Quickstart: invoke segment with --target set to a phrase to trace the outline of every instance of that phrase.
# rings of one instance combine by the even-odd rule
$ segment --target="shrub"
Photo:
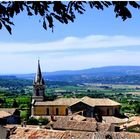
[[[12,107],[15,108],[17,108],[19,106],[16,100],[17,99],[14,99]]]
[[[37,119],[33,117],[32,117],[27,120],[27,124],[32,125],[38,125],[39,122],[38,119]]]
[[[28,117],[28,113],[25,109],[24,111],[20,111],[20,115],[21,119],[27,119]]]
[[[27,104],[21,104],[19,107],[19,109],[25,109],[29,108]]]
[[[121,108],[121,112],[126,112],[131,109],[127,106],[122,106]]]
[[[137,103],[134,108],[135,112],[140,114],[140,103]]]
[[[44,118],[40,117],[39,119],[33,118],[35,117],[31,117],[27,120],[27,124],[30,125],[38,125],[40,122],[43,126],[44,125],[48,124],[49,120],[46,118]]]
[[[40,124],[41,123],[43,125],[45,125],[49,123],[49,120],[46,118],[42,118],[41,116],[38,120]]]

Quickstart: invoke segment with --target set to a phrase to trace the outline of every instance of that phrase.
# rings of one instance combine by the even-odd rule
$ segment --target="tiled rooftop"
[[[73,98],[59,98],[53,101],[48,101],[40,102],[36,102],[35,105],[64,105],[69,106],[69,105],[74,103],[78,101],[79,101],[79,99]]]
[[[59,98],[53,101],[52,101],[36,102],[35,105],[43,105],[41,106],[50,105],[63,105],[70,106],[79,102],[82,102],[91,106],[117,106],[121,104],[119,103],[114,101],[107,98],[105,99],[104,97],[103,99],[97,98],[91,98],[86,96],[80,99],[76,98]]]
[[[19,127],[21,128],[17,128],[9,138],[12,139],[106,139],[107,137],[108,136],[114,139],[140,139],[140,133],[136,133],[122,132],[92,132],[76,131],[70,131],[54,130],[40,129],[36,128],[36,129],[23,128]]]
[[[90,121],[79,121],[75,120],[72,116],[67,116],[63,118],[59,118],[57,121],[53,122],[53,129],[62,130],[68,130],[83,131],[92,132],[96,132],[98,128],[98,131],[108,131],[110,129],[110,125],[112,124],[108,123],[98,123]],[[46,128],[50,128],[50,126],[52,122],[48,124]]]
[[[0,118],[4,118],[10,116],[11,116],[11,114],[5,111],[0,111]]]
[[[0,108],[0,118],[3,118],[13,115],[13,113],[14,113],[16,109],[14,108]]]
[[[112,138],[113,139],[140,139],[140,133],[136,133],[124,132],[95,132],[93,135],[92,139],[110,139],[108,137]]]
[[[83,102],[91,106],[116,106],[121,104],[119,103],[107,98],[91,98],[86,96],[82,98],[82,102]]]
[[[116,124],[125,123],[126,122],[126,118],[124,118],[124,119],[112,116],[102,116],[104,122],[107,123],[112,123]]]

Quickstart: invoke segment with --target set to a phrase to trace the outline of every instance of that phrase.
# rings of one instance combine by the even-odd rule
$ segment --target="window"
[[[49,115],[49,108],[47,108],[46,111],[46,115]]]
[[[39,89],[36,89],[36,96],[39,96]]]
[[[66,113],[64,114],[68,115],[68,109],[66,107]]]
[[[119,109],[115,108],[115,115],[118,114],[118,110]]]
[[[109,115],[109,109],[107,109],[107,115]]]
[[[59,110],[60,109],[56,108],[56,115],[59,115]]]

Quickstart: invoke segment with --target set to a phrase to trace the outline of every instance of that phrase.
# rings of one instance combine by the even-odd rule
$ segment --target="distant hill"
[[[93,74],[97,75],[98,74],[100,76],[105,76],[120,75],[140,75],[140,66],[109,66],[107,67],[94,68],[79,70],[70,70],[60,71],[45,73],[43,74],[52,75],[79,75],[84,74],[89,75]]]
[[[72,82],[83,83],[87,82],[104,83],[121,83],[136,84],[140,84],[140,66],[109,66],[107,67],[94,68],[79,70],[69,70],[50,72],[44,72],[42,73],[44,77],[46,80],[55,81],[63,81]],[[35,73],[31,73],[33,74],[24,74],[12,75],[15,76],[18,78],[28,79],[32,79],[33,80],[35,76]]]

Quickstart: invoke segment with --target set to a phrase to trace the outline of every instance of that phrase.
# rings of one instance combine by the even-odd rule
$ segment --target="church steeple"
[[[40,61],[38,59],[38,65],[37,72],[35,77],[34,84],[38,84],[39,85],[40,84],[44,85],[45,84],[44,80],[42,76],[40,65]]]
[[[35,76],[34,82],[33,83],[33,87],[34,91],[33,98],[36,100],[40,100],[38,101],[43,100],[45,99],[45,84],[44,80],[42,76],[40,65],[40,61],[38,59],[38,63],[37,72]]]

